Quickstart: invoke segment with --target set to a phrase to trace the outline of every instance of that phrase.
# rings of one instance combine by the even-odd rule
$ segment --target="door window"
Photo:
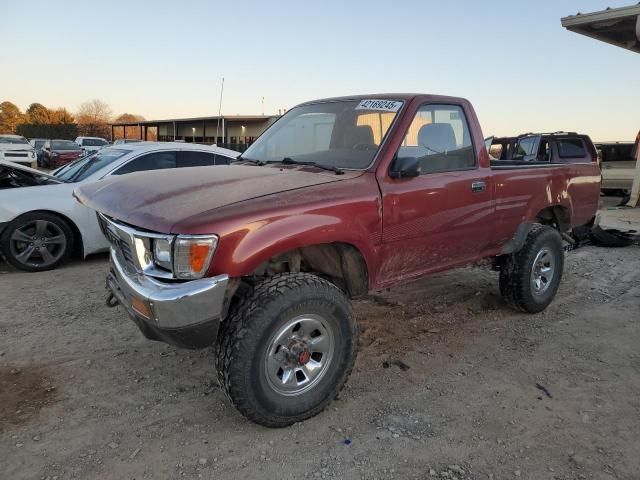
[[[207,152],[195,151],[180,151],[177,155],[177,168],[219,165],[228,165],[232,160],[231,158],[221,155]]]
[[[208,166],[215,165],[215,154],[211,153],[196,151],[178,151],[177,166],[178,168],[191,167],[204,166]]]
[[[514,155],[514,159],[518,159],[522,160],[535,154],[534,149],[537,141],[537,137],[527,137],[520,140],[519,141]]]
[[[118,175],[135,172],[142,171],[176,168],[176,152],[172,151],[164,151],[160,152],[156,152],[145,155],[132,160],[118,169],[112,174]]]
[[[431,105],[421,106],[413,120],[397,153],[398,158],[413,157],[419,160],[422,174],[438,172],[472,169],[476,166],[475,156],[468,125],[463,109],[456,105]]]

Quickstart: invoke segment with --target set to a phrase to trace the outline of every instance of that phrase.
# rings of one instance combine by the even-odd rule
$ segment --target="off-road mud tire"
[[[336,285],[315,275],[306,273],[286,273],[273,276],[260,283],[233,309],[222,323],[218,337],[215,359],[219,382],[227,396],[238,410],[249,420],[268,427],[284,427],[309,418],[324,410],[341,390],[353,367],[356,358],[358,333],[355,319],[349,299]],[[333,331],[334,347],[331,360],[324,374],[315,386],[308,391],[292,396],[280,394],[268,384],[265,359],[272,336],[293,317],[310,314],[317,315],[325,320]]]
[[[531,313],[537,313],[545,309],[551,302],[555,296],[560,284],[564,265],[564,252],[562,238],[559,232],[554,228],[536,223],[530,230],[524,245],[520,250],[504,257],[501,262],[499,280],[500,292],[507,304],[516,309]],[[554,264],[554,273],[544,293],[536,294],[532,279],[532,273],[537,256],[544,248],[553,256]]]

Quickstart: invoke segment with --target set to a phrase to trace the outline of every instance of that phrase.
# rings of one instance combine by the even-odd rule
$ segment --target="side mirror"
[[[392,164],[389,174],[390,177],[396,179],[419,177],[421,173],[421,168],[419,159],[415,157],[396,157]]]

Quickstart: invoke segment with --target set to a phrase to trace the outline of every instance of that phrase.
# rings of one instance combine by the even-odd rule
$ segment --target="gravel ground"
[[[587,247],[567,254],[567,266],[559,294],[548,311],[534,316],[511,311],[497,294],[497,274],[484,269],[468,268],[442,274],[356,302],[356,309],[362,333],[358,362],[344,391],[328,410],[306,422],[274,431],[247,422],[232,408],[216,384],[212,350],[186,351],[145,340],[121,310],[104,308],[104,278],[109,265],[104,255],[38,275],[6,270],[0,274],[0,459],[0,477],[10,479],[318,478],[564,479],[637,479],[640,475],[640,247],[613,249]]]

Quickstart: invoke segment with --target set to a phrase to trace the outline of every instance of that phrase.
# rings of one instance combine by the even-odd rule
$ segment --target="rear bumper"
[[[184,348],[203,348],[211,345],[215,342],[225,299],[225,295],[229,277],[224,275],[181,283],[166,283],[138,273],[131,272],[124,268],[112,250],[111,259],[111,270],[107,278],[107,287],[147,338],[160,341]]]

